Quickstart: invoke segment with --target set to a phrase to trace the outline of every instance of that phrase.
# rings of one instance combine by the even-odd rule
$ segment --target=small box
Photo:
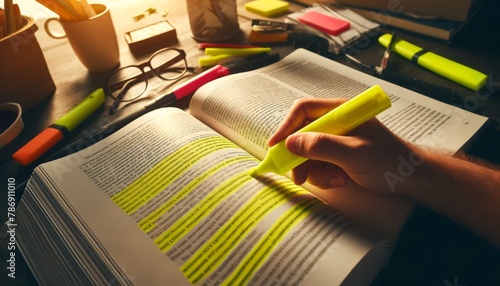
[[[177,41],[176,30],[168,21],[164,20],[132,31],[130,31],[125,34],[125,38],[127,42],[132,53],[144,53],[171,45]]]
[[[44,99],[53,94],[56,88],[40,46],[34,34],[38,29],[33,18],[25,16],[22,16],[23,27],[10,35],[0,39],[0,102],[15,102],[21,105],[24,112],[33,107]]]

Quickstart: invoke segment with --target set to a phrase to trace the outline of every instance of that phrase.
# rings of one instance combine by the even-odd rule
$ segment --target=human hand
[[[388,129],[375,118],[361,125],[350,132],[342,136],[331,135],[323,133],[307,132],[289,135],[311,122],[347,100],[341,99],[325,99],[309,98],[296,101],[278,129],[269,140],[269,145],[273,146],[285,138],[288,150],[297,155],[310,159],[293,170],[293,179],[296,184],[300,185],[307,181],[316,186],[324,189],[345,186],[349,180],[365,190],[379,194],[393,194],[395,185],[406,183],[400,180],[401,166],[403,160],[411,160],[416,161],[420,160],[418,149],[412,145],[402,140]]]

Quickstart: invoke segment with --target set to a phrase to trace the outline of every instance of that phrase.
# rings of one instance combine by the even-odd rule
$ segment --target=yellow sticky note
[[[277,0],[256,0],[245,4],[245,8],[246,10],[263,16],[270,17],[276,16],[280,14],[288,12],[289,6],[288,2]]]

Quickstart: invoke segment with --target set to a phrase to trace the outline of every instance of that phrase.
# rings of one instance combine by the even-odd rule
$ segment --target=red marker
[[[269,55],[266,53],[263,54],[250,56],[221,65],[217,65],[194,77],[175,89],[175,90],[152,101],[137,110],[102,127],[96,132],[69,145],[50,156],[52,160],[69,154],[76,150],[80,150],[84,147],[89,146],[113,133],[115,131],[123,127],[140,116],[155,109],[171,105],[185,97],[195,92],[198,88],[211,81],[230,74],[247,71],[268,65],[280,59],[278,54]]]

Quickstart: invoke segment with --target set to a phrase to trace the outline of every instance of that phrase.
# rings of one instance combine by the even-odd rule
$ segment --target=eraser
[[[267,17],[272,17],[288,12],[289,6],[288,2],[277,0],[256,0],[245,4],[245,8],[247,11]]]

